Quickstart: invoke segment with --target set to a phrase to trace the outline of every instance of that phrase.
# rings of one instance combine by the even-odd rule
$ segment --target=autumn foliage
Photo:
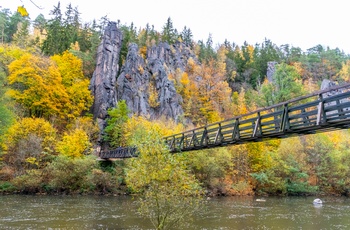
[[[45,167],[50,160],[50,156],[54,151],[54,147],[56,139],[56,131],[50,123],[41,118],[23,118],[11,126],[7,131],[5,140],[3,144],[3,148],[4,152],[3,159],[7,166],[12,168],[20,175],[26,172],[25,170]]]
[[[97,123],[89,113],[93,100],[89,87],[89,81],[95,68],[97,47],[109,18],[102,18],[100,24],[81,24],[78,12],[69,5],[64,16],[58,6],[53,10],[52,20],[46,20],[42,15],[31,22],[24,7],[18,7],[18,13],[13,14],[1,9],[0,32],[0,192],[96,193],[119,192],[143,193],[146,197],[158,197],[165,205],[167,198],[175,199],[174,205],[183,208],[179,194],[187,196],[186,202],[206,190],[209,195],[250,195],[255,194],[270,195],[308,195],[318,193],[350,195],[349,134],[347,130],[241,145],[170,155],[160,138],[189,129],[248,113],[257,109],[297,97],[319,89],[323,78],[344,83],[350,81],[350,56],[340,50],[317,45],[305,51],[287,44],[278,46],[268,39],[253,45],[246,42],[240,45],[227,41],[214,47],[211,34],[207,40],[193,41],[191,30],[186,27],[180,32],[175,29],[170,17],[160,32],[148,24],[139,30],[134,25],[118,24],[123,33],[123,42],[120,54],[120,69],[126,60],[128,43],[137,43],[140,55],[146,58],[148,48],[160,42],[176,43],[181,42],[193,52],[185,65],[169,72],[168,78],[176,89],[184,113],[178,123],[162,118],[156,120],[135,116],[127,107],[125,102],[119,100],[117,108],[110,108],[106,124]],[[122,146],[138,146],[140,155],[138,159],[98,164],[96,160],[101,145],[107,149]],[[148,102],[151,108],[158,108],[159,96],[155,84],[144,87],[149,89]],[[152,214],[156,204],[148,200],[142,203],[144,213]],[[268,78],[271,65],[274,71]],[[36,33],[30,33],[31,25]],[[165,216],[159,215],[158,221]]]
[[[68,119],[80,116],[84,110],[88,110],[92,103],[92,97],[88,89],[89,81],[85,79],[82,73],[81,61],[67,52],[62,55],[55,55],[51,59],[31,54],[27,54],[9,64],[9,72],[10,74],[8,79],[9,83],[12,87],[8,93],[12,97],[21,105],[25,108],[28,116],[41,117],[49,118],[53,116],[57,116],[61,119]]]
[[[27,54],[16,60],[9,65],[9,72],[10,74],[8,79],[9,83],[12,87],[9,91],[9,95],[15,99],[18,103],[24,107],[28,115],[29,116],[50,118],[48,116],[63,116],[63,108],[68,102],[68,96],[62,84],[62,77],[54,64],[50,59],[30,54]]]

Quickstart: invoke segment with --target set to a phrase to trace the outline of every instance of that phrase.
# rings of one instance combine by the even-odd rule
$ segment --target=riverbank
[[[83,190],[71,191],[60,189],[62,190],[54,190],[48,191],[43,189],[29,190],[18,190],[12,185],[8,183],[4,183],[0,182],[0,195],[27,195],[50,196],[73,196],[77,195],[82,196],[89,196],[118,197],[122,196],[133,197],[134,195],[130,192],[126,186],[115,188],[111,192],[111,187],[109,191],[91,191]],[[308,193],[292,194],[272,194],[250,193],[245,194],[239,193],[236,194],[232,193],[226,193],[215,191],[208,190],[204,193],[203,197],[207,197],[209,199],[220,197],[265,197],[263,198],[272,197],[350,197],[350,193],[342,194],[331,193],[319,192]]]
[[[21,174],[6,166],[2,167],[0,171],[0,194],[15,194],[64,195],[102,195],[111,196],[130,195],[131,193],[125,179],[127,161],[101,162],[96,161],[96,156],[86,156],[76,159],[63,156],[58,156],[43,168],[35,168],[27,170]],[[300,179],[292,181],[287,178],[273,178],[269,181],[267,176],[263,173],[252,173],[246,176],[248,179],[238,181],[227,168],[221,166],[217,163],[210,165],[201,165],[203,161],[198,161],[203,158],[210,159],[209,154],[196,153],[197,159],[184,155],[178,157],[183,157],[182,161],[187,162],[189,170],[197,179],[204,190],[204,195],[208,197],[235,196],[317,196],[350,196],[350,191],[345,185],[341,187],[331,186],[317,186],[314,181],[308,181],[304,179]],[[225,159],[224,163],[229,162],[230,159]],[[221,153],[216,153],[221,156],[226,156]],[[218,155],[215,160],[221,159]],[[279,184],[274,182],[279,180]]]

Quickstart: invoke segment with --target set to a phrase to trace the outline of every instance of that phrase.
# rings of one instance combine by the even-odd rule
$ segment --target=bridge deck
[[[166,137],[164,139],[169,148],[172,153],[196,150],[245,143],[253,141],[261,141],[270,138],[281,138],[293,135],[304,135],[319,132],[324,132],[336,129],[345,129],[350,127],[350,83],[345,85],[333,87],[329,89],[316,92],[312,94],[297,98],[249,113],[226,120],[201,127]],[[120,156],[113,151],[102,153],[101,158],[110,158]],[[137,155],[135,150],[134,155],[128,155],[128,157],[133,157]],[[124,158],[121,153],[120,158]],[[127,150],[120,150],[122,152]]]

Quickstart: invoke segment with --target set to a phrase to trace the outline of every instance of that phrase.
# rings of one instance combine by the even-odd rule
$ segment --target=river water
[[[315,197],[288,197],[284,198],[268,197],[263,201],[256,201],[257,197],[220,197],[207,200],[202,211],[196,214],[191,221],[191,226],[186,229],[199,229],[203,230],[216,229],[313,229],[350,229],[350,199],[339,197],[322,197],[323,202],[322,206],[315,206],[312,202]],[[132,197],[79,196],[36,196],[6,195],[0,197],[0,229],[141,229],[152,229],[152,225],[149,220],[144,219],[137,215],[137,206]]]

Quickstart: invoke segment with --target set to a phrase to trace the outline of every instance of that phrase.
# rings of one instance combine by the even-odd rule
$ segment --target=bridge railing
[[[100,152],[99,157],[102,159],[119,158],[129,158],[136,157],[138,156],[138,152],[136,147],[119,147],[117,148],[112,150],[102,151]]]
[[[294,134],[307,134],[322,131],[349,127],[350,109],[350,84],[341,85],[330,88],[326,90],[318,91],[308,95],[300,97],[246,114],[226,120],[176,134],[164,138],[171,152],[186,151],[243,143],[250,141],[258,141],[266,138],[281,137]]]

